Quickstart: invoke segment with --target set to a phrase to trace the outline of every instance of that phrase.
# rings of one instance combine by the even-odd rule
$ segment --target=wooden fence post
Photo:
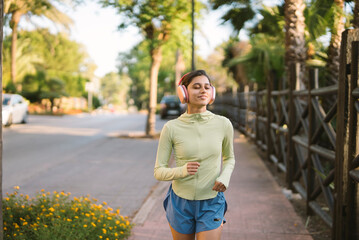
[[[348,239],[359,239],[359,176],[357,168],[359,164],[354,160],[355,156],[359,157],[359,149],[358,145],[359,141],[358,139],[359,135],[358,128],[358,115],[359,109],[356,110],[355,104],[358,104],[357,99],[354,98],[354,90],[358,88],[359,54],[359,39],[351,43],[351,61],[350,78],[348,84],[348,97],[349,95],[348,104],[348,132],[347,140],[348,138],[347,152],[344,152],[344,159],[347,160],[347,172],[344,172],[347,176],[348,181],[347,186],[348,191],[347,194],[347,229]],[[359,36],[359,30],[358,33]]]
[[[267,115],[266,132],[267,140],[266,145],[267,143],[267,148],[266,155],[267,161],[270,161],[270,155],[272,154],[273,150],[271,135],[271,130],[272,114],[271,95],[273,83],[272,82],[273,79],[270,77],[268,77],[266,82],[267,92],[267,99],[266,97],[267,105]]]
[[[287,146],[287,155],[288,165],[286,175],[286,180],[288,187],[288,188],[293,189],[293,185],[294,163],[294,144],[292,139],[295,125],[295,111],[294,100],[293,91],[295,90],[297,74],[298,74],[296,64],[300,64],[298,63],[292,63],[289,68],[289,74],[286,75],[289,76],[288,83],[288,91],[289,89],[288,95],[289,99],[288,100],[288,123]]]

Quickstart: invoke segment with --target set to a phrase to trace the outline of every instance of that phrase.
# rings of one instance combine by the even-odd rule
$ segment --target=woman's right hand
[[[189,175],[193,175],[197,172],[200,165],[200,163],[198,162],[188,162],[187,165],[187,173],[188,171]]]

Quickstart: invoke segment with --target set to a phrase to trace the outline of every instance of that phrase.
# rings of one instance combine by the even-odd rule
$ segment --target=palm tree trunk
[[[341,40],[341,36],[344,29],[343,13],[339,11],[336,11],[336,13],[334,17],[334,24],[333,29],[331,35],[331,39],[330,44],[328,48],[328,58],[327,67],[326,65],[328,72],[328,80],[327,85],[331,85],[336,83],[338,82],[339,74],[339,60]],[[334,3],[338,9],[344,10],[344,0],[334,0]]]
[[[157,87],[158,75],[160,66],[162,59],[162,54],[161,47],[157,47],[151,50],[151,58],[152,60],[150,72],[150,87],[149,102],[148,115],[146,125],[146,135],[150,136],[154,136],[156,132],[155,131],[155,115],[157,103]]]
[[[354,29],[355,28],[359,28],[359,1],[355,1],[355,4],[353,12],[354,17],[353,22]]]
[[[3,214],[2,197],[3,195],[2,190],[2,180],[3,176],[2,171],[2,163],[3,147],[2,128],[0,128],[0,240],[3,240]],[[0,34],[0,86],[2,90],[2,77],[3,79],[2,70],[2,58],[3,34],[3,27],[1,27]],[[4,1],[0,0],[0,26],[3,26]],[[2,122],[2,105],[1,103],[0,112],[0,122]],[[1,90],[0,97],[2,100],[2,92]]]
[[[285,41],[285,46],[286,50],[285,55],[285,65],[288,78],[289,80],[289,74],[290,65],[294,63],[299,63],[300,65],[299,79],[305,84],[306,83],[305,76],[305,67],[306,53],[304,32],[305,30],[305,19],[303,13],[305,6],[303,0],[285,0],[285,28],[286,32]]]
[[[15,87],[16,81],[16,61],[17,41],[17,34],[18,24],[22,15],[20,11],[16,11],[12,13],[11,21],[10,22],[10,26],[12,29],[11,49],[11,80]]]

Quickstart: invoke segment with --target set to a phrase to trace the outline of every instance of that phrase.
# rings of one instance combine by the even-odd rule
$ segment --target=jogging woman
[[[154,175],[157,180],[164,181],[172,181],[164,202],[164,206],[172,234],[174,240],[216,240],[220,240],[227,204],[223,193],[227,190],[235,162],[233,150],[233,128],[231,123],[227,118],[214,114],[207,110],[207,105],[213,103],[215,96],[215,89],[205,71],[197,70],[188,73],[182,77],[177,90],[182,103],[187,103],[187,112],[176,119],[168,121],[163,127],[158,146]],[[175,167],[169,167],[169,162],[172,152],[173,148],[176,165]]]

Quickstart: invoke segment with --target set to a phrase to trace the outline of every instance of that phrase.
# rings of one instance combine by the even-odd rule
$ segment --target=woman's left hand
[[[213,188],[211,189],[218,192],[222,192],[226,191],[226,188],[224,184],[220,182],[216,181]]]

